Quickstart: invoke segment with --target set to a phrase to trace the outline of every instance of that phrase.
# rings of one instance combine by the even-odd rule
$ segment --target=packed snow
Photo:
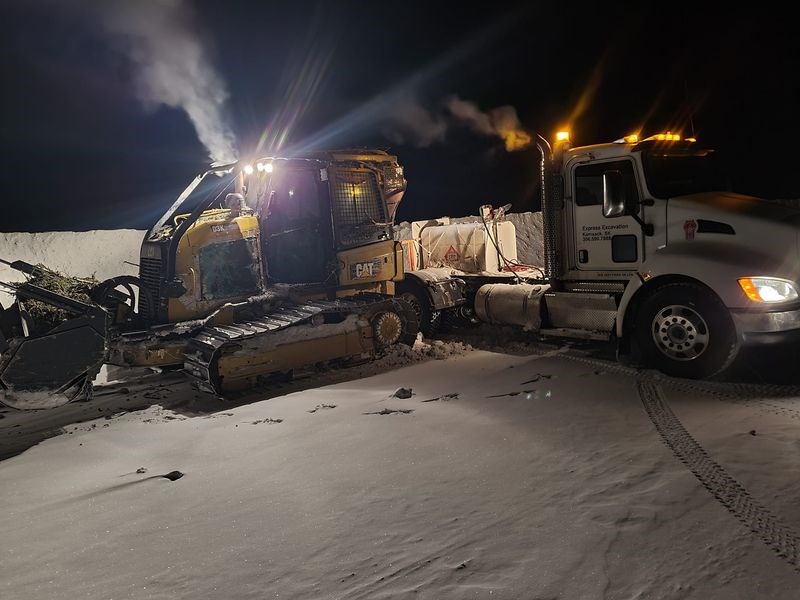
[[[799,452],[800,386],[736,381],[694,382],[676,380],[620,364],[606,346],[545,344],[518,330],[485,327],[397,348],[375,362],[257,389],[224,400],[196,391],[179,372],[114,369],[92,400],[34,413],[0,409],[0,553],[0,599],[292,598],[709,599],[797,599],[800,556]],[[134,261],[141,237],[130,234],[127,253],[116,256],[68,235],[46,238],[51,258],[69,255],[62,267],[17,237],[17,255],[0,246],[0,257],[44,263],[67,272],[104,277],[122,272],[122,260]]]

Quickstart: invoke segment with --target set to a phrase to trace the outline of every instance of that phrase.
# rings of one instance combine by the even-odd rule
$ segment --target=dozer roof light
[[[249,165],[245,165],[243,169],[245,173],[245,174],[249,175],[253,173],[255,171],[254,170],[253,166],[248,164]]]
[[[569,142],[570,138],[570,132],[568,131],[558,131],[556,134],[556,141],[559,142]]]

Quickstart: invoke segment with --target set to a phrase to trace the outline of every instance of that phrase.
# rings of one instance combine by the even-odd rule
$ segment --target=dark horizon
[[[409,188],[397,215],[398,221],[476,213],[479,205],[511,203],[515,212],[537,208],[538,153],[533,148],[507,153],[502,141],[448,117],[444,102],[454,94],[485,111],[504,105],[515,107],[523,128],[548,135],[570,121],[576,145],[612,141],[644,125],[645,134],[669,128],[694,135],[726,156],[735,188],[765,198],[800,198],[791,156],[780,147],[800,132],[794,112],[797,101],[797,52],[784,16],[764,9],[727,9],[721,14],[696,3],[658,8],[576,4],[538,7],[523,3],[493,3],[491,7],[450,7],[433,3],[406,3],[396,6],[311,2],[291,3],[184,1],[229,95],[223,106],[242,154],[252,151],[264,131],[267,145],[285,132],[285,148],[375,146],[396,154],[405,168]],[[163,106],[144,107],[137,97],[133,64],[91,15],[98,3],[88,0],[68,9],[52,0],[11,1],[2,27],[4,88],[1,133],[5,154],[0,175],[6,199],[1,231],[28,231],[148,228],[210,159],[184,111]]]

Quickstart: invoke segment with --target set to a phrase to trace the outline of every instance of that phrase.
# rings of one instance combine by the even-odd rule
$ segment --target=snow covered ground
[[[99,389],[96,400],[38,413],[0,412],[0,529],[3,533],[0,597],[10,599],[81,598],[543,598],[797,599],[798,575],[800,402],[794,388],[730,383],[685,383],[582,355],[564,348],[513,343],[476,349],[457,342],[418,342],[414,350],[405,349],[372,364],[317,376],[223,402],[195,391],[177,373],[121,381]],[[163,476],[176,471],[184,475],[173,481]]]
[[[263,389],[223,401],[195,391],[179,373],[113,370],[102,375],[95,399],[37,413],[0,409],[0,599],[292,598],[297,599],[450,598],[551,599],[795,599],[800,581],[800,374],[764,353],[744,358],[727,382],[685,382],[617,364],[611,349],[601,345],[544,345],[503,329],[475,329],[462,338],[418,342],[412,349],[400,348],[376,362]],[[64,272],[101,278],[135,270],[142,231],[1,235],[0,258],[44,263]],[[539,233],[523,214],[517,229],[535,250]]]

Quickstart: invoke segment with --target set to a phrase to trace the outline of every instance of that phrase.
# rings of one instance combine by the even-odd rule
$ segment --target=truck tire
[[[404,281],[397,284],[397,294],[399,298],[408,302],[411,307],[416,314],[419,324],[419,331],[426,337],[430,337],[438,332],[441,321],[441,312],[433,310],[430,300],[426,291],[419,284],[408,281]]]
[[[727,368],[735,358],[739,346],[734,325],[727,309],[717,296],[699,285],[687,281],[664,285],[656,290],[643,301],[636,316],[634,332],[644,363],[670,376],[697,379],[712,377]]]

